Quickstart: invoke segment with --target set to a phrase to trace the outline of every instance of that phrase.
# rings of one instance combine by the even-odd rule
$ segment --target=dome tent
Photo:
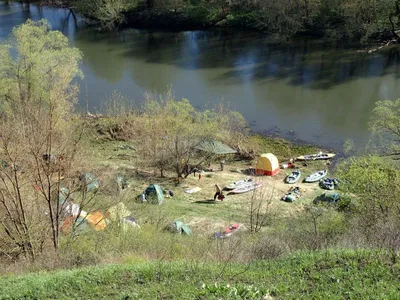
[[[279,164],[278,160],[274,154],[270,153],[265,153],[267,154],[262,154],[258,160],[256,166],[256,174],[261,175],[273,176],[279,172]]]

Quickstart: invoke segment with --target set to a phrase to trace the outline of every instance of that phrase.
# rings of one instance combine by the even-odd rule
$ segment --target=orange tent
[[[71,233],[73,226],[77,226],[74,228],[77,230],[81,230],[87,227],[87,224],[85,218],[79,216],[77,220],[75,216],[70,215],[72,216],[67,216],[64,221],[61,225],[60,227],[60,231],[64,234],[68,234]]]
[[[91,225],[94,230],[99,231],[104,230],[107,226],[107,220],[104,216],[100,211],[96,211],[98,212],[91,213],[86,216],[86,221],[87,221],[89,225]]]

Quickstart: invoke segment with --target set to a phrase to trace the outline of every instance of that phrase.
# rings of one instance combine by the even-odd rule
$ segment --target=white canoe
[[[285,182],[289,184],[293,184],[297,182],[300,178],[301,177],[301,173],[300,170],[296,170],[294,171],[285,178]]]
[[[304,179],[304,182],[311,183],[319,181],[321,179],[326,176],[328,171],[326,170],[321,170],[317,172],[310,175]]]
[[[319,153],[317,154],[313,154],[300,156],[295,159],[297,160],[326,160],[334,157],[337,154],[331,153]]]
[[[233,190],[232,189],[232,193],[238,194],[243,193],[245,193],[253,190],[258,188],[262,186],[263,183],[259,182],[254,182],[250,185],[249,185],[237,188]]]
[[[254,183],[252,179],[250,177],[249,179],[239,180],[241,181],[234,182],[226,186],[225,189],[230,190],[232,190],[240,187],[244,187],[250,185]]]

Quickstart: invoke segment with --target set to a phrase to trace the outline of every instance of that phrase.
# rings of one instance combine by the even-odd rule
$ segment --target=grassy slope
[[[263,297],[268,292],[272,297],[282,299],[297,299],[301,298],[314,299],[397,299],[400,292],[400,264],[389,263],[378,254],[365,251],[350,251],[345,250],[337,252],[329,251],[310,254],[300,253],[278,260],[253,264],[245,273],[246,267],[242,265],[233,265],[227,268],[218,284],[224,286],[229,283],[232,288],[201,288],[203,283],[212,287],[224,266],[178,262],[164,263],[145,263],[103,266],[50,273],[31,274],[20,276],[0,279],[0,299],[44,299],[55,298],[59,299],[74,298],[159,299],[202,299],[212,299],[217,297],[225,299],[234,299],[232,286],[242,291],[245,286],[254,285],[254,289],[260,291]],[[254,294],[247,293],[248,298],[260,298]]]

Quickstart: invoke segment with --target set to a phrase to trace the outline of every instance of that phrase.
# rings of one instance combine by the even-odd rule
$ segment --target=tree
[[[263,189],[254,190],[250,199],[249,199],[247,220],[246,220],[245,224],[248,229],[251,233],[257,233],[265,226],[272,216],[271,212],[271,208],[272,200],[275,195],[275,190],[273,189],[267,191],[265,188]]]
[[[126,21],[125,13],[137,5],[137,1],[133,0],[79,0],[75,2],[75,6],[77,7],[78,11],[87,17],[95,20],[100,23],[101,28],[106,30],[110,30],[114,29]]]
[[[381,101],[377,102],[372,115],[370,123],[370,129],[374,137],[378,139],[378,144],[386,146],[387,154],[394,156],[400,155],[400,98],[395,101]]]
[[[58,199],[62,179],[67,180],[74,177],[74,164],[77,158],[78,144],[80,137],[71,125],[72,113],[78,94],[78,87],[72,80],[82,75],[79,66],[82,56],[79,50],[68,45],[68,39],[59,32],[51,30],[50,25],[44,20],[37,22],[29,20],[24,24],[14,28],[8,42],[0,47],[0,130],[1,134],[0,145],[0,156],[3,166],[0,170],[0,225],[8,244],[14,244],[18,251],[33,259],[49,239],[54,249],[59,248],[59,239],[61,208]]]
[[[400,214],[400,204],[397,196],[400,192],[400,172],[393,163],[377,156],[366,156],[368,157],[352,158],[340,165],[338,169],[338,175],[341,180],[341,189],[343,193],[356,200],[359,220],[362,228],[362,232],[365,236],[367,240],[373,239],[378,228],[392,222],[394,220],[399,220]]]
[[[175,100],[170,92],[158,99],[153,95],[148,95],[144,105],[142,114],[140,116],[140,130],[137,132],[140,140],[140,151],[141,155],[147,162],[150,161],[150,165],[158,168],[163,176],[164,169],[173,169],[179,179],[184,173],[186,166],[190,164],[197,165],[205,161],[206,156],[203,156],[198,159],[196,147],[205,141],[217,137],[218,127],[215,119],[211,118],[207,113],[198,111],[193,107],[187,99],[183,99],[180,101]]]

